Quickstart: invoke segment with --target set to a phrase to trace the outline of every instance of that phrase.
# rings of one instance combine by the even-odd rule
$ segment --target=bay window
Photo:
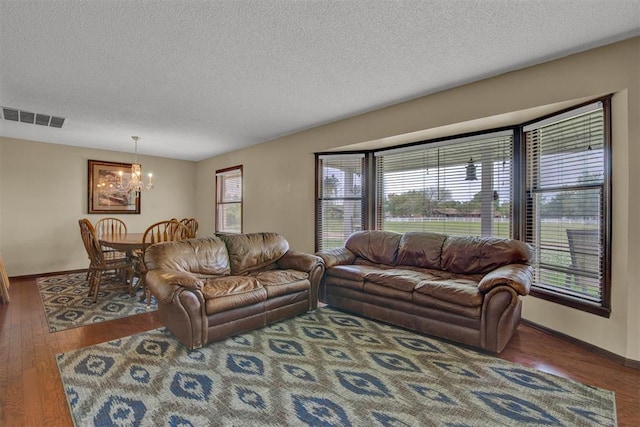
[[[453,235],[507,237],[524,240],[532,245],[535,253],[532,295],[603,316],[610,315],[610,237],[611,233],[610,130],[610,96],[528,123],[506,128],[357,153],[317,153],[317,207],[316,246],[318,250],[340,246],[353,231],[369,228],[399,232],[414,231],[429,231]]]

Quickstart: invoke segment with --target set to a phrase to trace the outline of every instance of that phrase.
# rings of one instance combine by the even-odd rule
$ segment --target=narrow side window
[[[215,175],[216,183],[216,206],[215,210],[216,214],[215,227],[216,232],[225,233],[242,233],[243,190],[242,189],[243,170],[242,165],[224,169],[217,170]]]

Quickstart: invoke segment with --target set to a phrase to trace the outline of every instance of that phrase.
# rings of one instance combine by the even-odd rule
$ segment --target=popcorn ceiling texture
[[[456,0],[385,1],[371,0],[327,1],[102,1],[81,2],[63,1],[0,1],[0,105],[67,118],[63,130],[0,120],[0,136],[131,152],[131,135],[141,135],[140,154],[198,160],[449,88],[634,36],[640,34],[640,0],[603,1],[497,0],[480,2]]]

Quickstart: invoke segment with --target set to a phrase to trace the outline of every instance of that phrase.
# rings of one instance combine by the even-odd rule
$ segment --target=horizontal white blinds
[[[559,122],[526,132],[528,160],[528,186],[532,189],[545,189],[557,187],[563,187],[582,186],[592,184],[601,184],[604,180],[604,129],[603,110],[601,108],[590,113],[572,117]]]
[[[242,168],[233,168],[228,170],[216,172],[216,232],[240,233],[242,230]]]
[[[343,246],[347,237],[352,233],[363,229],[364,193],[363,183],[364,161],[364,155],[320,155],[318,161],[317,218],[317,225],[316,229],[318,250]]]
[[[583,115],[603,108],[603,103],[599,101],[561,113],[527,125],[523,127],[523,132],[527,132],[538,129],[564,121],[565,119],[569,119]]]
[[[604,259],[604,193],[605,171],[605,131],[603,107],[599,104],[594,104],[568,115],[542,122],[539,127],[529,127],[525,133],[527,164],[526,184],[527,190],[526,221],[526,239],[536,248],[535,286],[547,291],[598,304],[602,302]]]
[[[242,177],[240,172],[233,174],[226,174],[218,178],[221,183],[221,202],[237,202],[241,201],[242,195],[241,191],[242,187]]]
[[[376,152],[377,228],[392,231],[431,231],[459,235],[511,236],[511,203],[513,183],[513,132],[481,135],[470,138],[451,140],[450,145],[443,141],[436,144],[426,144],[390,151]]]

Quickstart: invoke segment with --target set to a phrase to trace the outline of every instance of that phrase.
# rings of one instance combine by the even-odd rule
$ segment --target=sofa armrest
[[[151,292],[159,301],[170,302],[175,294],[180,290],[185,289],[196,292],[200,292],[203,286],[203,281],[199,278],[191,273],[174,270],[162,269],[155,269],[147,272],[145,278],[146,284]]]
[[[485,294],[495,287],[501,285],[506,285],[511,287],[520,295],[528,295],[529,293],[533,278],[532,266],[521,264],[510,264],[498,268],[488,273],[483,277],[478,285],[478,289]]]
[[[151,270],[146,275],[146,283],[149,289],[158,301],[158,313],[162,324],[170,330],[180,342],[191,349],[202,347],[208,340],[208,320],[205,310],[205,301],[202,293],[203,281],[198,277],[188,272],[160,268]]]
[[[325,250],[315,253],[324,261],[325,267],[327,269],[337,265],[348,265],[353,264],[357,256],[351,251],[345,247],[331,249]]]
[[[299,251],[290,250],[276,262],[279,269],[291,269],[300,271],[309,272],[318,264],[323,261],[317,256]]]
[[[511,286],[502,282],[502,284],[496,286],[487,292],[484,296],[481,312],[480,325],[480,347],[491,352],[500,353],[510,340],[520,321],[522,304],[519,293]]]
[[[309,310],[314,310],[317,308],[318,298],[318,291],[325,269],[323,261],[320,257],[310,254],[302,252],[290,250],[282,257],[277,261],[276,265],[282,269],[292,269],[307,272],[309,276],[309,280],[311,285],[309,301]]]

